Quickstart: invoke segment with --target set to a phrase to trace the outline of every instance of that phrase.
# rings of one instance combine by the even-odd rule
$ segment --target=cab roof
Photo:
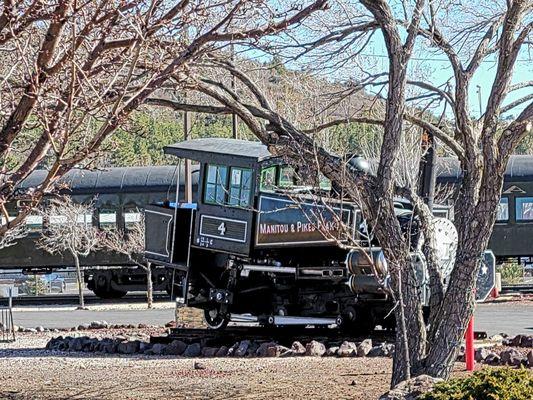
[[[225,138],[202,138],[189,140],[166,146],[164,147],[164,153],[201,162],[220,163],[230,165],[249,165],[262,163],[275,158],[268,150],[268,147],[259,142]]]

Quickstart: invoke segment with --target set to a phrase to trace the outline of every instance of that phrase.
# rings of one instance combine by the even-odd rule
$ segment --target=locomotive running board
[[[338,324],[340,321],[336,318],[307,317],[291,316],[269,316],[265,321],[270,325],[294,326],[299,325],[305,326],[306,325],[331,325]],[[249,314],[233,314],[232,312],[230,320],[231,322],[242,323],[256,323],[261,321],[264,323],[265,319]]]
[[[270,316],[268,319],[269,324],[274,325],[285,325],[283,326],[292,325],[332,325],[337,324],[337,318],[329,318],[309,317],[287,316]]]

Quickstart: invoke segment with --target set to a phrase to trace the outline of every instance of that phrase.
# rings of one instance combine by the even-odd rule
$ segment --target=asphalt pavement
[[[174,309],[170,308],[147,310],[149,309],[121,309],[87,310],[72,310],[61,307],[39,310],[23,311],[19,308],[14,313],[14,323],[19,326],[30,327],[42,326],[48,328],[64,328],[71,327],[97,320],[104,320],[112,324],[136,324],[143,323],[157,325],[162,325],[174,319]],[[489,336],[502,332],[510,335],[523,334],[533,334],[533,302],[501,303],[478,304],[475,316],[475,331],[486,331]]]

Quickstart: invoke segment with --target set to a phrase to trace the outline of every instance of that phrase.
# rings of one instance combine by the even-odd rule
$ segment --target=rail
[[[21,296],[13,298],[13,306],[39,305],[74,305],[78,304],[78,294],[47,294],[49,295],[29,296]],[[85,304],[117,304],[138,303],[147,302],[146,294],[142,293],[131,293],[119,299],[103,299],[91,294],[84,295]],[[170,296],[167,294],[154,294],[153,298],[154,302],[163,302],[170,301]]]

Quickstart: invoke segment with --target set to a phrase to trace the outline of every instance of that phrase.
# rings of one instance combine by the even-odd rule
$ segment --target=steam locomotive
[[[339,198],[320,196],[319,191],[328,191],[327,182],[323,179],[313,188],[305,187],[291,167],[268,152],[267,147],[259,143],[230,139],[213,138],[191,140],[164,147],[167,154],[199,163],[198,193],[196,203],[177,201],[172,204],[145,206],[146,237],[145,256],[153,264],[174,269],[183,291],[183,302],[187,305],[203,309],[207,326],[216,329],[224,328],[229,321],[244,321],[278,325],[325,325],[336,324],[357,331],[369,331],[377,325],[387,326],[394,324],[387,316],[391,308],[391,302],[380,278],[387,279],[387,263],[379,247],[365,235],[364,222],[356,205]],[[444,217],[438,219],[443,262],[451,262],[456,241],[454,224]],[[411,220],[412,212],[408,203],[399,200],[396,205],[399,222]],[[426,279],[423,257],[413,257],[423,283]],[[350,251],[341,245],[346,239],[361,244]],[[436,207],[437,211],[446,215],[448,209]],[[365,164],[357,160],[359,167]]]

